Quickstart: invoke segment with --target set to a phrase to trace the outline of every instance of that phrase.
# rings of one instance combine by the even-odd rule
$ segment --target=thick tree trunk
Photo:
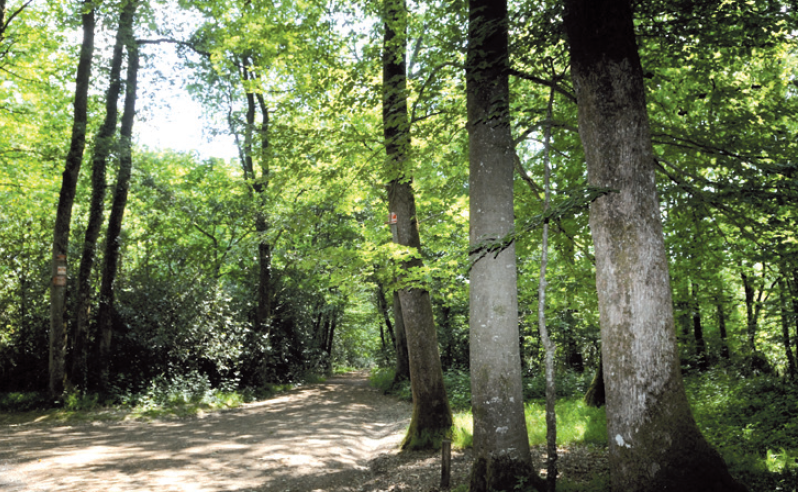
[[[83,37],[77,71],[74,107],[74,116],[70,148],[66,159],[54,228],[52,258],[52,280],[50,290],[49,368],[49,393],[53,399],[61,397],[64,387],[66,347],[66,324],[65,315],[68,247],[72,209],[76,192],[78,177],[84,153],[86,136],[88,91],[90,83],[91,64],[94,48],[95,13],[91,2],[85,1],[84,8],[89,9],[82,16]]]
[[[570,45],[572,74],[578,100],[579,130],[586,156],[590,185],[617,190],[594,201],[590,208],[590,223],[596,255],[596,278],[599,303],[604,373],[606,388],[610,470],[612,490],[627,492],[677,490],[685,492],[716,490],[733,491],[746,490],[730,476],[722,459],[705,441],[693,419],[681,378],[667,260],[660,219],[641,65],[637,51],[630,0],[566,0],[564,21]]]
[[[383,17],[385,28],[383,58],[383,125],[387,160],[386,164],[391,180],[387,187],[390,212],[396,214],[395,241],[399,244],[420,251],[420,241],[414,196],[410,180],[405,172],[410,146],[410,132],[407,108],[406,83],[406,46],[407,11],[404,0],[385,0],[383,6]],[[440,447],[440,440],[451,432],[452,418],[444,385],[435,324],[429,292],[422,288],[403,288],[398,291],[402,315],[407,337],[408,356],[413,403],[413,411],[409,428],[403,444],[404,449]],[[402,267],[405,271],[424,266],[420,258],[403,261]]]
[[[97,242],[102,225],[106,187],[106,175],[107,161],[112,149],[117,123],[118,112],[117,108],[121,86],[120,78],[125,40],[132,37],[132,24],[136,3],[131,1],[125,5],[120,16],[112,58],[109,87],[106,94],[106,117],[95,138],[92,166],[92,194],[89,217],[84,239],[82,255],[79,270],[72,361],[69,379],[73,383],[85,388],[87,381],[87,351],[89,335],[91,292],[91,276],[96,255]]]
[[[514,149],[509,123],[509,90],[508,17],[506,0],[471,0],[469,7],[468,49],[466,69],[470,174],[470,245],[473,264],[470,277],[470,364],[474,429],[474,463],[471,474],[470,491],[477,492],[496,490],[514,490],[520,479],[530,480],[540,491],[545,485],[532,468],[523,404],[519,340],[516,261],[514,243],[498,251],[484,251],[501,243],[514,226],[513,193]]]
[[[98,327],[100,335],[100,375],[103,386],[107,386],[110,373],[110,356],[113,333],[114,301],[115,294],[114,287],[117,274],[121,247],[121,235],[123,219],[128,197],[132,165],[132,131],[135,118],[139,61],[138,48],[135,41],[132,37],[127,40],[128,64],[126,81],[125,100],[120,132],[120,153],[119,166],[106,235],[106,244],[103,262],[102,280],[100,294],[100,304],[98,316]]]

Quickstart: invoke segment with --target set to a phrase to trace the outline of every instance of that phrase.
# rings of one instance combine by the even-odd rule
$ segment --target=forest
[[[0,0],[0,412],[91,405],[134,405],[150,395],[201,392],[264,397],[278,388],[339,371],[369,368],[377,385],[414,401],[406,448],[439,447],[462,411],[473,411],[474,470],[469,490],[555,490],[556,459],[549,461],[548,483],[530,468],[525,430],[524,401],[544,404],[550,429],[557,405],[584,401],[605,411],[611,490],[798,490],[798,4],[793,0],[512,0],[286,0]],[[232,152],[180,142],[147,143],[148,124],[168,116],[175,126],[201,125],[205,140],[223,142]],[[197,118],[170,95],[178,92],[202,110]],[[548,433],[549,456],[556,456],[556,436]]]

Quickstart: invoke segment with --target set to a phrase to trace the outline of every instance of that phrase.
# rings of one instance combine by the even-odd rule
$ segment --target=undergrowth
[[[704,436],[723,456],[733,476],[748,486],[751,492],[798,492],[798,386],[773,375],[744,376],[733,368],[718,367],[703,373],[692,373],[685,377],[685,383],[695,418]],[[558,375],[558,445],[565,446],[580,444],[606,446],[607,440],[605,410],[585,406],[582,399],[590,381],[589,376],[566,372]],[[444,379],[454,413],[453,446],[466,449],[473,445],[472,427],[473,421],[470,410],[470,382],[467,372],[445,372]],[[542,377],[524,378],[524,390],[527,427],[531,445],[545,445],[545,408],[542,398],[545,387]],[[372,385],[410,402],[409,382],[392,388],[393,373],[389,368],[372,372]],[[608,479],[605,475],[597,475],[590,484],[558,482],[558,491],[596,492],[609,490]]]
[[[125,388],[123,384],[116,385],[107,394],[76,392],[66,393],[62,400],[54,402],[43,393],[0,393],[0,421],[14,423],[34,420],[63,422],[89,420],[147,419],[193,416],[200,413],[238,407],[247,402],[264,400],[302,384],[322,382],[325,378],[312,374],[306,374],[302,381],[295,384],[267,384],[257,388],[237,389],[234,382],[213,386],[205,375],[194,373],[170,377],[160,376],[154,379],[143,391],[133,392]]]

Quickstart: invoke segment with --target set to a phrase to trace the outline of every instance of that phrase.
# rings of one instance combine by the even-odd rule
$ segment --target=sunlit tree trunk
[[[70,148],[66,159],[54,228],[52,256],[52,279],[50,289],[49,367],[49,393],[53,399],[60,397],[64,388],[66,347],[66,329],[65,308],[67,289],[67,259],[72,209],[76,192],[78,177],[84,153],[86,136],[88,92],[90,83],[91,64],[94,48],[95,13],[92,2],[85,1],[83,5],[85,11],[82,16],[83,37],[77,71],[74,107],[74,116]]]
[[[578,99],[579,129],[587,164],[590,185],[615,190],[590,204],[590,223],[596,256],[596,279],[599,304],[609,440],[610,476],[613,490],[626,492],[677,490],[681,492],[730,491],[746,490],[730,476],[721,457],[705,441],[693,419],[682,381],[675,330],[667,259],[660,219],[642,70],[637,50],[630,0],[566,0],[564,20],[570,46],[572,75]]]
[[[118,105],[121,86],[120,78],[125,40],[132,36],[132,24],[136,2],[130,2],[125,5],[120,16],[112,57],[109,87],[106,94],[106,114],[105,119],[95,138],[92,163],[92,193],[89,217],[84,239],[82,255],[79,269],[72,360],[69,379],[74,383],[85,388],[87,375],[87,350],[89,335],[91,292],[91,276],[96,256],[97,241],[102,227],[104,206],[106,191],[106,175],[107,161],[112,149],[117,125]]]
[[[531,480],[540,491],[545,486],[532,467],[523,406],[518,320],[517,279],[515,249],[512,243],[500,251],[485,251],[498,244],[514,227],[513,199],[514,149],[509,120],[509,91],[508,14],[506,1],[471,0],[469,6],[468,48],[466,70],[470,174],[470,247],[473,264],[470,276],[470,364],[473,414],[474,460],[470,482],[470,492],[484,492],[496,490],[514,490],[520,480]]]
[[[121,249],[121,238],[123,219],[127,203],[132,167],[132,131],[135,118],[139,61],[138,47],[132,36],[126,40],[128,57],[128,63],[125,90],[125,100],[120,131],[119,166],[106,235],[105,253],[103,259],[102,281],[100,292],[100,303],[98,315],[98,327],[100,335],[100,375],[102,384],[107,387],[109,382],[111,345],[114,327],[115,299],[115,286]]]
[[[383,123],[388,173],[391,179],[387,187],[389,211],[396,214],[395,230],[397,243],[419,252],[421,247],[414,193],[405,168],[409,159],[410,141],[406,88],[406,46],[407,12],[404,0],[385,0],[383,4],[383,18],[385,29],[383,55]],[[419,287],[404,287],[398,293],[407,340],[409,369],[413,401],[413,414],[402,448],[426,448],[439,446],[442,438],[451,432],[452,418],[444,385],[436,330],[429,291]],[[402,261],[402,268],[406,271],[424,266],[420,257]]]

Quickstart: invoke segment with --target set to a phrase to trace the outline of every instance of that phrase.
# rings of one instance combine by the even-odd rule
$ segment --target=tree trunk
[[[408,352],[407,338],[398,291],[395,291],[393,297],[393,306],[395,334],[396,360],[396,365],[393,386],[399,383],[410,379],[410,370]]]
[[[513,490],[520,480],[530,480],[541,491],[545,486],[532,466],[524,413],[519,342],[516,257],[513,243],[492,251],[514,227],[513,194],[514,149],[509,122],[509,88],[508,17],[506,0],[471,0],[469,7],[468,47],[466,70],[470,174],[470,251],[473,263],[470,276],[470,364],[474,429],[474,461],[470,482],[470,491]]]
[[[382,315],[385,326],[380,325],[381,350],[385,359],[386,365],[389,361],[389,351],[384,333],[386,330],[391,338],[392,346],[396,344],[393,327],[390,319],[386,296],[382,284],[377,280],[376,298],[379,311]]]
[[[722,459],[706,442],[694,421],[681,378],[668,269],[655,182],[653,151],[649,131],[642,71],[636,45],[630,0],[566,0],[564,20],[570,46],[572,74],[578,101],[579,131],[585,153],[590,186],[615,190],[590,204],[590,223],[596,255],[596,279],[599,304],[607,411],[611,489],[624,492],[677,490],[684,492],[715,490],[733,491],[746,490],[730,476]]]
[[[703,334],[703,329],[701,321],[700,305],[697,285],[691,282],[690,286],[691,294],[691,311],[693,330],[696,348],[696,356],[698,369],[701,371],[707,370],[709,364],[706,347],[706,343]]]
[[[743,284],[745,296],[748,348],[752,356],[756,351],[756,346],[755,342],[757,330],[757,317],[755,307],[755,288],[750,277],[743,272],[740,273]]]
[[[603,360],[600,358],[598,367],[595,375],[584,397],[585,403],[589,406],[600,408],[606,404],[606,398],[604,382],[603,367]]]
[[[119,167],[106,236],[106,246],[103,261],[103,270],[98,318],[98,327],[100,335],[100,374],[102,385],[107,387],[110,370],[110,353],[113,334],[114,300],[115,295],[114,286],[117,274],[121,245],[121,230],[128,196],[132,165],[132,130],[134,122],[137,91],[137,79],[139,64],[138,48],[132,36],[126,40],[128,56],[128,62],[125,93],[125,100],[120,132],[120,152]]]
[[[102,226],[104,205],[106,190],[106,176],[107,161],[111,151],[116,130],[118,113],[117,109],[121,85],[120,77],[125,40],[132,36],[132,22],[136,6],[135,2],[129,2],[124,7],[120,16],[111,65],[109,89],[106,94],[106,114],[105,119],[95,138],[92,172],[92,193],[89,217],[84,239],[82,255],[79,270],[72,362],[69,379],[73,383],[85,388],[87,383],[87,369],[86,365],[89,331],[91,292],[91,276],[96,255],[97,241]]]
[[[65,313],[67,273],[67,259],[72,209],[76,192],[78,177],[84,153],[86,134],[88,93],[90,82],[91,65],[94,47],[95,12],[91,2],[85,1],[83,7],[88,10],[82,15],[83,37],[77,71],[72,132],[70,147],[66,160],[65,170],[62,176],[62,183],[54,227],[52,257],[52,280],[50,288],[49,368],[49,394],[52,399],[60,398],[64,388],[66,345],[66,326]]]
[[[268,134],[270,121],[269,112],[262,94],[256,94],[262,117],[260,133],[261,142],[260,157],[261,177],[252,184],[258,199],[258,209],[256,217],[256,230],[260,239],[258,247],[259,269],[258,312],[258,326],[266,335],[270,331],[272,303],[271,280],[271,259],[272,255],[271,246],[267,237],[269,229],[268,217],[266,211],[266,193],[269,182],[269,157],[270,147]]]
[[[539,330],[542,344],[545,349],[545,372],[546,388],[545,392],[546,406],[547,441],[547,468],[546,487],[548,492],[556,492],[557,466],[558,456],[556,438],[557,432],[555,407],[556,401],[556,390],[554,357],[557,348],[549,335],[545,317],[546,295],[546,275],[548,263],[548,244],[549,222],[547,218],[543,223],[542,242],[542,250],[539,285],[539,299],[538,312]],[[550,147],[552,114],[554,95],[553,88],[550,93],[547,111],[544,139],[544,214],[550,209]]]
[[[727,336],[726,320],[724,307],[723,296],[722,292],[717,296],[716,303],[719,330],[721,341],[721,357],[728,360],[730,356],[728,345]]]
[[[383,18],[385,27],[383,59],[383,125],[387,159],[386,166],[391,180],[387,187],[389,211],[397,215],[395,229],[397,243],[420,252],[420,241],[414,196],[409,177],[404,174],[411,142],[407,108],[406,83],[406,44],[407,12],[404,0],[385,0],[383,6]],[[413,398],[413,411],[409,428],[402,445],[404,449],[414,449],[440,447],[440,440],[451,432],[452,418],[444,385],[435,324],[429,292],[424,288],[410,287],[399,289],[399,297],[407,341],[411,386]],[[420,258],[414,258],[402,262],[402,269],[406,271],[424,266]]]
[[[782,335],[787,361],[787,373],[789,378],[794,380],[798,374],[795,358],[793,354],[790,338],[790,320],[793,315],[790,311],[791,307],[791,303],[789,302],[790,294],[788,287],[788,283],[785,279],[780,282],[780,305],[781,313]]]

